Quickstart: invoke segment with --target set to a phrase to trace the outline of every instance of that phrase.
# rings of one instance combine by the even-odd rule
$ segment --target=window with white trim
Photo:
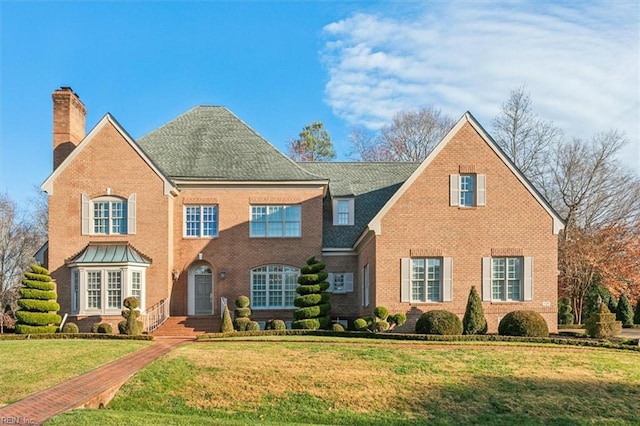
[[[290,237],[301,237],[301,205],[257,205],[251,206],[250,227],[250,237],[265,237],[269,238]]]
[[[218,205],[184,205],[184,237],[218,237]]]
[[[81,231],[82,235],[118,235],[129,234],[131,235],[136,233],[136,194],[131,194],[127,199],[108,195],[90,199],[88,195],[82,193],[81,198]]]
[[[299,269],[283,265],[265,265],[251,270],[251,296],[252,308],[257,309],[273,309],[277,308],[284,309],[295,308],[293,303],[297,295],[295,291],[298,285],[297,279],[300,273]]]
[[[344,293],[353,292],[353,280],[354,274],[351,272],[345,272],[341,273],[328,273],[328,281],[330,284],[328,291],[335,294],[340,294]]]
[[[405,258],[401,259],[401,302],[420,303],[448,302],[452,300],[452,293],[453,263],[451,257],[427,257],[423,258]]]
[[[488,301],[519,301],[532,300],[533,280],[533,259],[530,257],[487,257],[483,259],[483,300]]]
[[[72,268],[71,275],[71,305],[73,314],[86,315],[95,315],[100,314],[115,315],[120,313],[124,298],[131,296],[136,297],[140,302],[140,309],[144,311],[145,272],[144,268],[132,266],[115,267],[111,266],[97,267],[79,267]]]
[[[333,225],[339,226],[343,226],[354,225],[355,221],[354,198],[337,198],[333,200]]]
[[[486,175],[482,174],[452,174],[450,177],[450,206],[467,207],[486,206]]]

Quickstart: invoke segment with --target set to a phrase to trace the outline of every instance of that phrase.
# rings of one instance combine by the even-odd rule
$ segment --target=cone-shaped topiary
[[[19,289],[20,297],[17,302],[20,309],[16,313],[17,322],[15,326],[16,333],[25,334],[55,333],[61,321],[61,317],[57,313],[61,306],[56,302],[57,296],[54,284],[48,270],[38,265],[30,265],[30,271],[26,271],[22,283],[23,287]]]
[[[140,304],[137,298],[133,297],[127,297],[123,302],[124,308],[120,314],[126,319],[118,323],[118,327],[120,334],[131,335],[141,335],[144,327],[143,322],[138,320],[140,315],[139,306]]]
[[[484,314],[481,300],[475,286],[472,286],[470,291],[466,308],[463,320],[463,334],[467,335],[486,334],[488,325]]]
[[[623,327],[629,327],[633,325],[633,318],[634,314],[633,309],[629,300],[624,292],[620,297],[617,307],[616,314],[616,320],[621,321]]]
[[[299,286],[295,289],[299,296],[294,301],[294,305],[299,308],[294,313],[294,320],[292,324],[292,328],[297,329],[313,329],[328,328],[330,325],[330,318],[329,313],[331,308],[330,301],[330,295],[326,291],[330,285],[326,280],[329,275],[324,270],[325,264],[312,257],[306,261],[306,265],[301,270],[301,274],[298,278]]]
[[[220,331],[223,333],[227,333],[235,331],[234,330],[233,322],[227,305],[225,305],[225,309],[224,307],[222,322]]]

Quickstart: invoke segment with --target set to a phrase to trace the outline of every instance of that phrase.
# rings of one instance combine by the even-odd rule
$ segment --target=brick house
[[[57,282],[61,311],[85,329],[97,321],[119,322],[122,299],[130,295],[139,296],[147,321],[161,322],[167,317],[204,319],[213,331],[225,300],[231,301],[243,293],[251,298],[254,320],[291,319],[298,269],[310,255],[321,257],[327,264],[332,295],[332,317],[346,321],[371,312],[378,304],[409,315],[405,330],[411,330],[419,314],[430,309],[447,309],[462,317],[471,285],[475,285],[481,294],[490,332],[495,332],[500,318],[514,309],[531,309],[542,313],[552,331],[557,330],[557,235],[564,225],[558,215],[507,158],[471,114],[467,112],[422,163],[294,163],[224,107],[198,106],[136,141],[108,113],[85,135],[85,106],[69,87],[53,92],[53,172],[41,186],[49,195],[49,227],[48,266]]]

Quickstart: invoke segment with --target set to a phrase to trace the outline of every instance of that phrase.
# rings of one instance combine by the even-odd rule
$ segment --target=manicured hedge
[[[499,324],[498,331],[499,335],[508,336],[537,337],[548,337],[549,333],[547,324],[543,317],[538,312],[527,310],[519,310],[510,312],[502,318]]]
[[[456,314],[445,310],[432,310],[422,314],[416,323],[415,329],[417,334],[453,335],[461,335],[463,330],[461,321]]]

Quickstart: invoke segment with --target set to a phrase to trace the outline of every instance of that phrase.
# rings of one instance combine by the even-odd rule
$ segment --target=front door
[[[212,274],[201,275],[197,274],[194,277],[195,312],[196,315],[212,315]]]

